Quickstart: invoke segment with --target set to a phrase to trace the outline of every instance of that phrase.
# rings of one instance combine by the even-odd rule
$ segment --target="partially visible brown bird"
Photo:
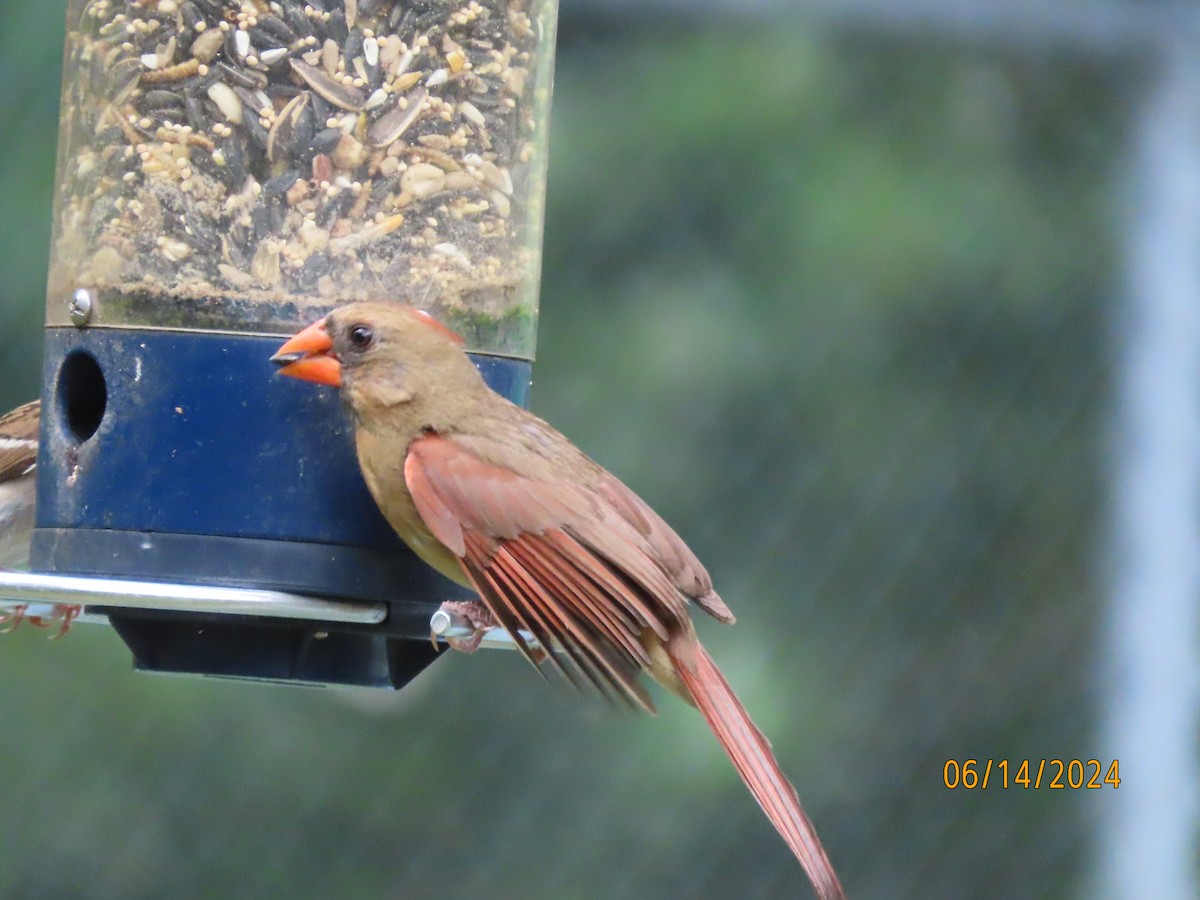
[[[40,416],[40,401],[32,401],[16,408],[0,418],[0,568],[27,569],[29,564],[30,543],[35,519],[36,495],[36,462]],[[49,617],[26,615],[27,606],[22,604],[0,613],[0,624],[9,623],[0,633],[8,633],[24,621],[39,627],[49,627],[57,622],[60,628],[53,637],[59,637],[67,633],[73,620],[81,613],[83,607],[63,604],[55,605],[53,614]]]
[[[20,406],[0,418],[0,568],[26,568],[28,564],[36,497],[36,461],[40,412],[40,402],[34,401]]]
[[[359,303],[341,307],[287,341],[273,358],[283,374],[340,388],[355,417],[358,458],[368,487],[391,525],[420,557],[450,579],[476,589],[483,602],[476,627],[502,626],[535,665],[544,658],[574,684],[589,683],[605,695],[651,711],[654,705],[638,677],[643,671],[701,711],[747,786],[798,859],[822,900],[845,896],[831,863],[771,749],[696,636],[688,609],[693,604],[724,623],[735,619],[713,588],[709,574],[676,533],[636,495],[545,422],[490,390],[464,351],[461,339],[423,312],[393,304]],[[521,636],[522,630],[556,652],[538,655]]]

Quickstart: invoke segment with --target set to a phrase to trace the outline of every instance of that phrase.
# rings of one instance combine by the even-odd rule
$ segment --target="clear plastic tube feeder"
[[[41,572],[270,589],[389,604],[390,615],[381,625],[342,625],[112,610],[109,616],[143,668],[262,678],[400,686],[433,657],[417,648],[433,609],[461,592],[404,551],[376,511],[356,469],[348,420],[336,396],[274,377],[268,358],[284,337],[347,301],[367,299],[401,302],[425,309],[464,336],[488,382],[518,403],[527,399],[535,340],[556,0],[393,1],[383,0],[70,0],[48,294],[38,515],[31,562]]]

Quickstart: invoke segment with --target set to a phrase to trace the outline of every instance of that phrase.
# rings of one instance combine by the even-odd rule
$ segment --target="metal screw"
[[[88,322],[92,313],[93,301],[90,292],[81,288],[74,292],[69,305],[69,312],[71,320],[76,327],[84,327]]]

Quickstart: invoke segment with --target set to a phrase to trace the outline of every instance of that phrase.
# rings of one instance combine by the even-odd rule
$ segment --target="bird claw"
[[[466,637],[452,636],[443,636],[443,640],[454,650],[466,653],[473,653],[478,649],[485,635],[493,629],[500,626],[487,607],[481,601],[446,601],[441,604],[440,610],[449,614],[453,617],[466,620],[473,630],[472,634]],[[431,632],[431,638],[436,646],[438,635]]]
[[[6,634],[12,632],[24,620],[27,607],[24,603],[13,607],[7,612],[0,613],[0,624],[9,623],[6,628],[0,629],[0,634]]]
[[[19,604],[6,613],[0,613],[0,623],[10,622],[8,626],[0,630],[0,634],[6,634],[14,630],[24,621],[35,627],[44,628],[52,627],[58,622],[58,631],[49,638],[53,640],[60,638],[67,634],[73,622],[83,611],[83,606],[71,604],[55,604],[51,616],[27,615],[28,604]]]
[[[59,628],[55,634],[50,635],[51,640],[57,639],[66,635],[70,629],[74,620],[81,615],[84,609],[82,605],[74,604],[55,604],[51,616],[47,617],[37,616],[27,616],[29,622],[36,627],[52,627],[57,623]]]

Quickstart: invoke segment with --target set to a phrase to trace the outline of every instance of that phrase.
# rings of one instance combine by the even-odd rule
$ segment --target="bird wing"
[[[0,418],[0,483],[28,473],[35,467],[38,446],[37,442],[40,413],[40,401],[33,401],[16,408]]]
[[[420,517],[435,537],[450,549],[490,610],[531,662],[538,663],[519,631],[531,633],[544,647],[561,649],[545,657],[578,687],[584,679],[604,695],[653,712],[652,702],[637,678],[645,670],[699,708],[749,789],[802,864],[822,900],[844,897],[834,869],[773,751],[694,634],[685,605],[691,597],[681,587],[681,581],[705,592],[723,609],[703,569],[677,537],[649,508],[611,475],[598,469],[583,481],[518,473],[513,467],[482,458],[476,438],[429,434],[410,443],[404,469],[406,483]]]
[[[714,590],[710,575],[691,550],[666,522],[636,494],[611,474],[604,470],[595,487],[614,511],[643,535],[655,558],[668,572],[681,592],[713,617],[726,624],[735,623],[735,617]]]
[[[551,653],[548,659],[572,682],[580,685],[579,673],[602,693],[651,710],[650,699],[636,679],[641,670],[656,668],[646,641],[666,642],[671,636],[691,628],[687,607],[689,596],[680,586],[680,572],[688,586],[696,585],[709,605],[715,596],[698,561],[690,570],[666,533],[694,560],[680,539],[630,491],[602,469],[600,482],[587,486],[568,479],[538,479],[486,460],[454,436],[429,434],[409,444],[404,476],[416,509],[429,530],[458,557],[464,571],[494,615],[532,661],[533,655],[517,632],[524,629],[545,646],[558,645],[572,665],[573,672]]]

